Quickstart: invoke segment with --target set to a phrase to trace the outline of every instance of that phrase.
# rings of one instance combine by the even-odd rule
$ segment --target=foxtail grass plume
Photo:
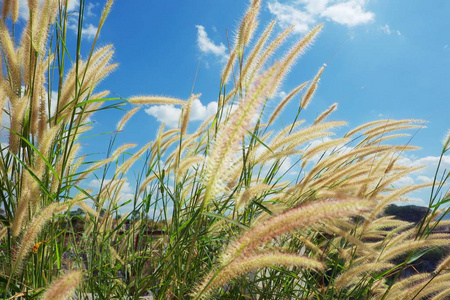
[[[325,110],[322,114],[317,117],[313,124],[313,125],[317,124],[321,122],[326,118],[333,112],[337,109],[338,105],[337,103],[333,103],[326,111]]]
[[[244,73],[248,77],[248,81],[251,81],[261,70],[265,64],[272,56],[275,52],[284,42],[294,29],[294,26],[290,26],[282,32],[265,48],[261,55],[258,56],[255,62],[251,67],[251,69]]]
[[[196,290],[192,295],[194,299],[209,299],[214,290],[224,285],[232,279],[249,272],[253,270],[257,270],[266,267],[278,266],[285,267],[291,267],[291,266],[319,271],[324,269],[323,263],[313,259],[304,256],[280,253],[270,253],[264,254],[252,255],[231,263],[207,275],[205,279],[194,289]]]
[[[250,200],[254,197],[256,197],[265,192],[271,188],[271,186],[266,184],[257,184],[255,185],[250,187],[245,190],[240,194],[236,200],[236,210],[240,210],[244,208],[248,205]]]
[[[79,286],[82,280],[82,271],[70,271],[65,274],[61,276],[53,283],[49,286],[40,299],[45,300],[64,300],[69,298],[77,287]]]
[[[4,0],[2,6],[2,18],[3,22],[7,18],[11,11],[11,4],[12,0]]]
[[[327,220],[340,218],[348,216],[356,215],[373,207],[373,202],[365,200],[355,199],[346,199],[344,200],[325,200],[306,204],[290,210],[269,219],[261,224],[256,224],[252,229],[245,233],[229,246],[222,256],[222,262],[226,264],[237,257],[256,249],[274,238],[298,228],[310,226],[315,223]]]
[[[181,105],[185,105],[186,101],[180,99],[168,97],[156,96],[134,96],[136,97],[131,97],[128,101],[132,104],[141,104],[139,105],[148,104],[160,104]]]
[[[435,239],[432,234],[430,237],[425,240],[408,241],[398,245],[394,245],[390,247],[381,253],[379,257],[380,261],[389,261],[394,259],[398,257],[415,249],[422,249],[435,246],[444,246],[448,245],[448,240],[450,237],[449,235],[438,236],[437,235]]]
[[[106,19],[109,14],[111,9],[114,2],[114,0],[108,0],[103,10],[100,18],[99,27],[97,31],[96,37],[97,36],[100,31]]]
[[[181,119],[181,135],[183,136],[186,134],[187,130],[188,123],[189,121],[192,103],[195,99],[198,99],[201,95],[202,94],[198,94],[196,95],[192,95],[189,99],[184,106],[182,110]]]
[[[12,91],[18,98],[20,95],[18,92],[21,86],[21,73],[19,65],[19,59],[17,53],[14,48],[14,43],[12,39],[8,29],[4,23],[5,22],[0,22],[0,43],[5,54],[2,58],[5,59],[6,66],[10,72],[12,81],[10,82]],[[11,98],[11,94],[9,99],[15,100]]]
[[[318,72],[312,81],[306,92],[304,97],[302,99],[300,105],[301,108],[304,109],[307,107],[311,100],[316,90],[321,76],[325,68],[326,64],[324,64],[319,70]]]
[[[279,86],[284,78],[290,70],[291,68],[297,60],[306,50],[314,41],[320,32],[324,24],[320,24],[315,27],[302,38],[298,43],[294,45],[281,61],[281,65],[275,86]]]
[[[128,121],[136,112],[140,110],[140,107],[135,107],[135,108],[126,113],[122,119],[121,119],[117,125],[116,129],[117,131],[121,131],[124,127],[125,125]]]
[[[362,277],[367,275],[367,274],[380,272],[387,269],[393,268],[396,266],[391,263],[375,262],[377,263],[372,263],[362,264],[354,267],[344,272],[336,278],[334,283],[337,290],[339,290],[358,283]]]
[[[11,12],[12,18],[14,23],[17,23],[19,16],[19,0],[12,0],[11,3]]]
[[[69,203],[60,204],[58,203],[52,203],[46,207],[41,211],[39,215],[35,216],[33,220],[30,223],[27,229],[23,235],[21,239],[20,245],[18,247],[18,251],[15,257],[12,268],[12,274],[18,272],[22,265],[23,260],[27,254],[31,251],[34,244],[36,238],[43,228],[46,223],[52,218],[54,214],[67,208]]]
[[[445,289],[441,292],[436,294],[429,299],[431,300],[444,300],[448,299],[448,298],[450,295],[450,288],[446,288],[448,289]]]
[[[8,233],[8,229],[7,227],[4,227],[0,228],[0,243],[5,236],[6,238],[7,231]]]
[[[246,77],[249,75],[249,71],[254,65],[254,63],[258,61],[260,55],[260,51],[264,48],[264,46],[272,31],[277,21],[273,20],[266,28],[262,34],[258,41],[252,50],[251,54],[249,56],[246,61],[242,71],[242,75],[240,76]]]
[[[449,255],[443,259],[438,265],[435,270],[435,273],[439,273],[445,270],[450,270],[450,255]]]
[[[443,147],[443,151],[444,153],[448,151],[449,149],[450,151],[450,130],[449,130],[442,141]]]
[[[275,109],[270,118],[268,122],[268,126],[272,124],[273,122],[278,116],[284,108],[294,96],[304,88],[307,84],[307,82],[305,82],[292,90],[280,103]]]
[[[23,174],[23,184],[20,197],[18,203],[15,213],[13,221],[11,225],[12,236],[18,236],[21,232],[25,218],[30,215],[29,207],[33,206],[30,202],[31,199],[34,199],[38,197],[33,197],[33,192],[36,192],[36,184],[30,173],[27,172]]]
[[[239,29],[236,35],[235,41],[228,60],[222,73],[221,80],[222,78],[222,84],[226,84],[232,74],[236,59],[241,60],[244,51],[244,47],[249,43],[257,26],[257,17],[259,13],[260,7],[260,0],[252,1],[252,2],[248,10],[244,16],[240,24]]]
[[[205,183],[206,189],[204,201],[206,205],[221,189],[221,186],[227,177],[231,163],[232,157],[237,149],[242,138],[245,134],[247,129],[262,103],[274,92],[273,87],[273,83],[279,70],[279,64],[277,63],[259,77],[239,105],[236,111],[218,133],[212,149],[207,161],[205,173]]]

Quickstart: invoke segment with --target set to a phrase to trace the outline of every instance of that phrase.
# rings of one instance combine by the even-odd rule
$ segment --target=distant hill
[[[438,262],[448,255],[450,248],[448,247],[436,247],[431,249],[418,259],[411,265],[405,268],[400,276],[403,278],[411,276],[417,274],[417,272],[433,272],[437,266]],[[413,205],[399,206],[393,204],[389,205],[385,211],[385,215],[389,215],[393,216],[397,219],[410,222],[417,224],[421,221],[427,212],[427,207]],[[400,264],[405,260],[406,256],[401,256],[395,260],[395,263]],[[448,214],[445,218],[446,219],[450,218]]]
[[[384,214],[393,216],[397,219],[414,223],[419,223],[427,212],[427,207],[422,206],[410,205],[400,206],[392,204],[387,207]],[[449,220],[450,218],[450,214],[448,214],[442,219]]]
[[[396,219],[399,219],[405,221],[416,223],[420,222],[423,218],[427,212],[427,207],[413,205],[399,206],[394,204],[390,204],[385,211],[385,214],[395,216]]]

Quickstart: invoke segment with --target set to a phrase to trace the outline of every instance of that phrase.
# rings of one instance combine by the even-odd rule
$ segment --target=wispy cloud
[[[328,20],[333,22],[351,27],[370,22],[374,20],[375,16],[373,12],[367,11],[365,0],[339,0],[335,1],[327,0],[299,0],[292,2],[274,0],[268,4],[269,11],[277,17],[280,26],[285,27],[294,25],[294,30],[300,33],[304,33],[310,30],[312,26],[323,20]]]
[[[87,6],[87,16],[96,16],[95,12],[94,11],[94,7],[95,9],[98,5],[98,3],[88,3]]]
[[[299,10],[290,5],[281,3],[276,1],[268,4],[269,11],[276,16],[280,26],[284,28],[294,25],[294,31],[301,33],[307,32],[313,24],[317,23],[314,15],[304,11]]]
[[[93,39],[95,36],[98,30],[98,27],[97,27],[92,24],[88,24],[87,27],[84,27],[82,32],[82,36],[88,39]]]
[[[211,40],[208,36],[206,32],[204,27],[200,25],[196,25],[197,31],[198,29],[197,36],[197,44],[201,52],[206,55],[212,54],[222,59],[223,60],[225,60],[228,56],[226,52],[226,46],[222,43],[218,44],[218,45]]]
[[[398,34],[396,35],[401,36],[401,32],[398,30],[392,30],[388,24],[384,24],[386,25],[380,25],[378,28],[378,30],[388,35],[394,34]]]
[[[97,32],[98,28],[98,27],[90,23],[89,23],[85,26],[83,26],[82,31],[82,38],[84,38],[89,40],[94,38]],[[68,28],[75,34],[79,33],[78,32],[78,17],[74,13],[68,20]]]
[[[414,167],[419,166],[425,166],[424,168],[417,171],[412,174],[415,180],[422,182],[426,181],[425,176],[429,178],[433,177],[440,158],[436,156],[416,157],[404,156],[400,160],[401,164]],[[450,155],[446,155],[442,157],[441,163],[441,167],[440,165],[441,170],[450,170]]]

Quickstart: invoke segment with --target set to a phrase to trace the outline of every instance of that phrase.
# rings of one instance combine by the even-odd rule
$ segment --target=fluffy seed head
[[[308,269],[319,270],[323,270],[324,266],[322,263],[316,260],[302,256],[290,254],[276,253],[270,253],[268,254],[252,255],[231,263],[215,272],[208,274],[204,280],[195,288],[195,292],[192,295],[194,299],[209,299],[214,290],[240,275],[247,273],[253,270],[257,270],[265,267],[276,266],[288,267],[293,266]]]
[[[50,286],[47,290],[43,295],[41,299],[44,300],[59,300],[68,299],[73,292],[78,286],[82,280],[82,271],[70,271],[65,274],[61,276],[53,283]]]
[[[218,192],[223,181],[229,177],[227,175],[230,170],[231,162],[232,157],[238,147],[240,142],[252,120],[258,111],[259,108],[266,98],[273,93],[273,82],[279,68],[278,62],[271,68],[259,77],[255,84],[248,92],[226,124],[221,127],[210,154],[208,158],[205,172],[206,186],[206,191],[205,198],[206,204]]]
[[[130,98],[129,101],[132,104],[162,104],[181,105],[185,105],[186,103],[185,101],[180,99],[168,97],[158,96],[137,96]]]
[[[224,253],[222,260],[223,262],[232,261],[238,255],[252,251],[263,244],[283,234],[302,227],[310,226],[317,222],[322,222],[325,220],[336,219],[357,214],[373,206],[373,203],[369,201],[356,199],[347,199],[345,200],[325,200],[300,206],[273,217],[261,224],[257,225],[249,231],[243,234],[236,242],[232,243]]]

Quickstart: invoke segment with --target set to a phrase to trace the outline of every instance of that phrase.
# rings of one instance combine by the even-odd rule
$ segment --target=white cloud
[[[28,0],[19,0],[19,18],[26,20],[28,20],[29,16]],[[79,0],[69,0],[68,3],[67,7],[68,12],[72,12],[79,9]],[[40,5],[44,4],[44,0],[38,0]]]
[[[419,175],[418,177],[417,175],[417,179],[419,182],[428,183],[433,181],[433,179],[432,178],[427,176]]]
[[[26,0],[20,0],[19,3],[19,18],[26,20],[28,20],[29,16],[28,1]],[[40,1],[43,2],[42,0]]]
[[[284,91],[278,91],[280,92],[276,92],[275,97],[282,99],[284,99],[287,95],[288,94]]]
[[[48,104],[46,107],[47,114],[48,114],[51,116],[53,116],[55,114],[58,102],[58,93],[57,91],[53,91],[51,92],[50,107],[50,114],[49,114],[48,110]],[[48,96],[46,93],[46,97]]]
[[[219,45],[215,44],[212,40],[210,40],[206,32],[204,27],[200,25],[196,25],[197,31],[198,29],[197,38],[197,43],[200,50],[203,54],[212,54],[224,60],[227,58],[226,48],[224,44],[220,43]]]
[[[191,109],[190,120],[195,121],[203,121],[207,119],[209,117],[217,112],[218,105],[219,104],[215,101],[209,103],[205,106],[201,103],[199,99],[194,99],[192,103]]]
[[[331,0],[302,0],[299,2],[304,4],[307,11],[312,14],[319,14],[323,11],[324,11],[330,1]]]
[[[71,13],[68,19],[67,26],[74,34],[78,34],[78,20],[79,0],[69,0],[67,7],[68,12],[72,12]],[[94,38],[99,28],[91,23],[87,23],[84,19],[84,25],[82,29],[82,38],[89,40]],[[92,10],[99,4],[97,3],[95,4],[89,3],[87,7],[86,14],[89,17],[95,16]]]
[[[316,23],[316,20],[313,14],[296,9],[290,5],[282,4],[276,1],[276,2],[268,4],[269,11],[276,16],[277,19],[280,26],[284,28],[294,25],[294,31],[299,33],[303,33],[307,32],[310,28],[310,26]]]
[[[78,31],[78,18],[79,4],[80,6],[79,0],[68,0],[67,10],[70,14],[68,21],[68,27],[72,32],[77,33]],[[29,20],[29,15],[28,0],[19,0],[19,18],[25,20]],[[97,27],[90,23],[87,23],[87,26],[83,27],[82,37],[88,39],[92,39],[95,35],[97,31]],[[98,4],[89,3],[87,7],[87,16],[96,16],[93,12],[93,8],[95,8]],[[44,0],[38,0],[40,5],[44,4]]]
[[[175,105],[164,105],[160,105],[152,106],[144,110],[146,113],[156,118],[159,122],[164,123],[171,128],[176,128],[179,124],[179,120],[181,115],[182,109],[174,106]],[[190,115],[190,121],[203,121],[212,115],[216,113],[218,105],[216,101],[211,102],[206,105],[202,104],[199,99],[194,99],[192,103]]]
[[[419,197],[408,196],[402,199],[405,201],[401,202],[396,202],[395,204],[399,206],[408,205],[424,206],[428,206],[428,203],[423,199],[425,198]]]
[[[392,33],[390,28],[388,24],[384,24],[386,25],[380,25],[378,28],[378,30],[385,33],[386,34],[390,35]]]
[[[92,24],[88,24],[86,28],[85,26],[82,31],[82,36],[83,38],[92,39],[94,38],[98,30],[98,27],[97,27]]]
[[[316,24],[324,18],[333,22],[351,27],[373,21],[375,16],[372,12],[366,10],[366,4],[365,0],[299,0],[292,2],[282,2],[275,0],[268,3],[268,10],[277,17],[280,26],[284,28],[289,26],[294,25],[294,32],[304,33],[308,31]]]
[[[353,0],[349,1],[343,2],[327,7],[325,11],[321,15],[330,19],[337,23],[349,26],[355,26],[361,24],[367,23],[374,20],[374,15],[372,12],[368,12],[364,10],[364,1]]]
[[[398,162],[404,165],[414,167],[421,166],[425,166],[424,168],[414,172],[413,174],[416,174],[417,178],[421,175],[433,178],[437,166],[439,161],[439,156],[428,156],[420,158],[416,157],[403,156]],[[445,169],[450,171],[450,155],[445,155],[442,159],[440,169],[441,171]],[[423,179],[423,177],[420,178]]]
[[[67,11],[69,12],[73,11],[78,10],[79,6],[79,0],[69,0],[67,6]]]
[[[392,183],[394,187],[399,188],[407,186],[410,186],[415,184],[415,180],[410,176],[405,176],[403,177],[402,177],[396,181]]]
[[[88,23],[87,26],[83,27],[82,30],[82,38],[88,39],[93,39],[97,33],[98,27],[97,27],[90,23]],[[71,15],[73,16],[69,17],[67,27],[75,34],[79,33],[78,32],[78,19],[75,15]]]
[[[410,174],[408,177],[407,181],[393,183],[395,187],[401,187],[407,185],[427,183],[431,183],[433,181],[439,160],[439,156],[433,156],[419,157],[403,155],[397,162],[401,164],[409,167],[426,166],[425,167]],[[429,205],[426,201],[430,198],[431,188],[425,188],[418,191],[416,191],[407,196],[407,199],[417,203],[413,204],[422,205]],[[440,169],[437,180],[439,181],[444,170],[450,171],[450,155],[447,155],[442,158]]]
[[[9,130],[6,128],[10,128],[10,118],[8,114],[6,112],[2,111],[2,117],[0,127],[0,144],[4,145],[9,143]]]
[[[156,118],[159,122],[164,123],[170,128],[174,128],[178,126],[179,120],[181,113],[182,109],[181,108],[177,108],[173,105],[170,105],[167,104],[163,105],[152,106],[149,108],[145,109],[145,112],[150,115]]]

